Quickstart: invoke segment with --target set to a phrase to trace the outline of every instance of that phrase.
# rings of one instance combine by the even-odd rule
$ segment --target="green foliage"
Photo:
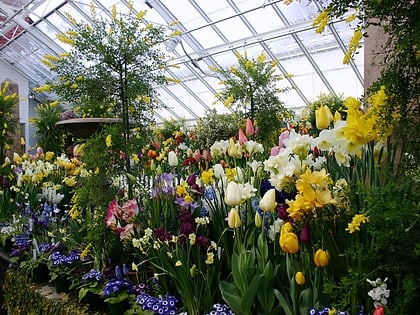
[[[98,313],[90,312],[85,304],[79,304],[76,297],[65,295],[53,298],[47,298],[42,292],[42,287],[31,283],[25,275],[13,270],[8,270],[6,276],[3,289],[5,302],[8,308],[9,314],[47,315],[79,315],[100,314]]]
[[[420,256],[419,246],[420,242],[420,191],[419,182],[409,177],[402,176],[396,178],[385,185],[372,190],[367,196],[367,207],[371,220],[369,225],[370,233],[375,240],[374,245],[374,257],[380,264],[379,271],[383,278],[388,277],[388,285],[392,292],[387,310],[388,314],[409,314],[418,312],[416,301],[420,300],[420,285],[418,281],[418,263]]]
[[[276,145],[278,136],[286,125],[286,121],[292,117],[291,112],[285,108],[278,95],[289,90],[289,88],[278,89],[276,83],[284,78],[280,75],[276,74],[277,70],[277,61],[267,62],[263,51],[256,59],[248,57],[246,51],[243,55],[236,53],[238,64],[227,68],[213,69],[222,76],[223,80],[224,88],[221,92],[216,94],[215,98],[243,118],[250,118],[259,131],[255,136],[253,140],[260,142],[266,147],[272,147]]]
[[[72,46],[69,53],[57,58],[45,57],[52,71],[56,73],[56,79],[50,83],[50,89],[58,94],[60,98],[73,106],[77,114],[83,117],[120,117],[128,124],[128,117],[139,127],[148,125],[152,120],[152,111],[160,106],[154,98],[156,93],[153,87],[156,84],[163,84],[167,81],[163,74],[166,63],[164,55],[157,46],[169,38],[166,27],[147,24],[144,18],[145,12],[136,12],[132,7],[129,12],[118,14],[115,11],[110,19],[99,16],[91,6],[91,15],[93,23],[89,25],[82,21],[78,22],[71,16],[72,27],[64,36],[58,36],[60,40]]]
[[[14,138],[17,126],[17,120],[15,116],[14,110],[18,103],[18,96],[16,93],[10,94],[8,90],[9,82],[7,82],[0,87],[0,162],[3,163],[6,149],[9,145],[13,143]]]
[[[154,134],[161,138],[160,140],[165,140],[170,138],[174,136],[174,133],[179,132],[179,131],[184,129],[185,124],[185,120],[177,120],[173,119],[167,120],[167,119],[163,121],[163,126],[155,130]]]
[[[61,117],[63,110],[62,106],[55,102],[50,102],[45,104],[39,104],[36,108],[36,117],[30,118],[30,122],[35,125],[36,131],[37,146],[40,146],[45,152],[49,151],[53,152],[57,155],[64,151],[65,130],[55,126],[55,123],[59,121]]]
[[[379,54],[373,62],[374,66],[381,66],[382,68],[380,76],[369,89],[367,95],[379,90],[380,86],[386,86],[387,94],[392,95],[390,101],[391,107],[400,118],[398,125],[394,127],[395,132],[402,150],[410,152],[418,163],[420,159],[419,130],[420,104],[418,85],[418,79],[420,75],[420,60],[419,56],[420,42],[420,21],[418,17],[420,13],[420,3],[416,1],[408,1],[388,0],[384,1],[370,0],[361,1],[357,0],[332,0],[326,8],[332,17],[340,17],[348,11],[356,8],[360,22],[366,30],[369,26],[380,26],[384,29],[386,42],[383,46],[384,54]]]
[[[205,117],[199,118],[196,124],[192,130],[194,137],[193,141],[195,147],[201,150],[206,148],[210,148],[216,141],[225,140],[237,135],[239,126],[238,123],[238,119],[235,114],[218,114],[216,110],[207,110]]]
[[[320,93],[314,101],[309,105],[309,109],[310,121],[311,125],[310,134],[314,136],[314,137],[318,135],[320,131],[316,126],[316,120],[315,111],[324,105],[328,106],[331,111],[333,115],[338,111],[340,114],[342,120],[346,120],[346,109],[344,105],[344,96],[340,95],[336,96],[331,94]]]

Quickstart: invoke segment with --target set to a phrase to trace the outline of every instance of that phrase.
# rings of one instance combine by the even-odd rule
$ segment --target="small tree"
[[[58,154],[63,151],[64,146],[65,142],[65,130],[60,128],[55,128],[55,123],[59,121],[63,112],[62,106],[56,101],[43,104],[39,104],[36,108],[36,117],[30,118],[30,122],[35,125],[36,130],[37,144],[38,146],[42,147],[44,151],[50,151]]]
[[[0,91],[0,147],[1,145],[0,154],[0,159],[1,163],[3,163],[5,156],[6,151],[13,142],[16,131],[17,125],[17,120],[15,116],[14,108],[18,103],[18,95],[15,93],[10,94],[8,89],[9,85],[8,81],[4,84],[2,84]]]
[[[171,36],[165,27],[150,24],[144,19],[146,11],[135,12],[131,1],[128,12],[118,14],[114,5],[110,20],[98,15],[92,3],[91,6],[91,19],[94,23],[77,22],[72,16],[68,15],[69,20],[72,24],[72,28],[65,33],[56,35],[59,40],[71,46],[70,52],[59,56],[46,56],[44,61],[56,75],[55,79],[39,90],[55,92],[63,102],[67,102],[73,107],[76,114],[81,117],[111,117],[122,118],[122,128],[121,133],[124,139],[124,146],[118,149],[126,153],[125,167],[128,172],[130,168],[130,152],[141,145],[135,142],[143,137],[131,137],[132,129],[139,135],[146,135],[151,133],[146,130],[152,125],[154,110],[161,107],[156,98],[155,84],[165,84],[167,80],[163,73],[166,66],[166,59],[159,47]]]
[[[284,78],[280,75],[276,75],[276,68],[278,61],[267,62],[264,51],[256,58],[249,58],[246,52],[243,55],[236,53],[238,64],[225,69],[223,68],[212,69],[221,75],[223,79],[224,89],[215,95],[216,100],[221,102],[227,107],[235,111],[240,116],[251,119],[259,129],[255,140],[259,141],[269,148],[277,143],[277,138],[282,127],[285,127],[285,120],[291,117],[291,113],[283,106],[283,102],[279,99],[279,94],[287,91],[288,88],[279,89],[276,83]]]

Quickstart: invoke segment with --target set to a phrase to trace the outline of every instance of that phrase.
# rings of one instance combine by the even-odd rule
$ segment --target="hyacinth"
[[[154,297],[147,293],[145,293],[137,296],[136,300],[136,304],[141,305],[143,310],[152,310],[155,314],[170,315],[176,315],[178,310],[178,299],[172,295],[168,295],[164,297]]]

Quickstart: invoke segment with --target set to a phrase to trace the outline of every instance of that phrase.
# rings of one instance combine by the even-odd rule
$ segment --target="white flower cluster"
[[[380,306],[380,305],[385,306],[387,303],[387,298],[389,298],[390,294],[390,290],[388,289],[386,284],[387,278],[383,281],[379,278],[378,278],[374,281],[367,279],[368,283],[373,286],[373,289],[368,292],[368,294],[372,299],[374,302],[375,307]]]

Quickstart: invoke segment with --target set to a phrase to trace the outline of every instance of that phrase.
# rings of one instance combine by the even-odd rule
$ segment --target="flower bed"
[[[409,302],[416,299],[415,248],[419,235],[415,209],[418,205],[418,169],[400,175],[393,160],[394,149],[390,141],[383,143],[389,133],[375,116],[375,104],[387,98],[382,88],[372,100],[371,110],[363,114],[359,100],[350,97],[344,101],[347,119],[333,121],[333,115],[325,108],[318,115],[325,120],[319,134],[310,135],[291,128],[281,133],[278,145],[268,154],[262,145],[252,140],[253,128],[239,132],[238,138],[216,141],[208,150],[195,150],[182,130],[175,132],[176,137],[158,140],[133,155],[129,173],[124,169],[126,155],[121,153],[107,130],[84,144],[74,158],[54,157],[40,151],[35,155],[17,156],[5,164],[11,171],[9,189],[16,197],[16,212],[5,233],[14,240],[11,255],[13,271],[29,276],[38,265],[47,264],[51,279],[59,275],[65,276],[71,283],[69,290],[81,301],[93,295],[109,305],[124,302],[128,312],[211,314],[255,314],[324,314],[329,311],[345,314],[368,314],[382,308],[391,312],[396,307],[409,309]]]

